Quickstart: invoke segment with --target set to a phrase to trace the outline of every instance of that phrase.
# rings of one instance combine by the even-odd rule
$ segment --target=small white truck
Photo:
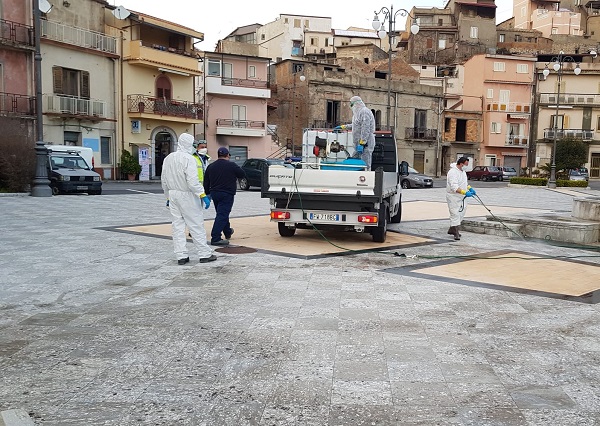
[[[372,159],[372,171],[367,171],[364,162],[350,158],[354,152],[351,133],[306,129],[303,136],[303,161],[291,167],[269,167],[266,173],[262,174],[261,197],[271,199],[271,221],[277,222],[280,235],[284,237],[293,237],[297,228],[322,229],[331,227],[358,232],[369,232],[375,242],[385,242],[388,222],[400,223],[402,210],[400,177],[408,175],[408,163],[398,162],[395,138],[391,132],[376,132],[376,144]]]

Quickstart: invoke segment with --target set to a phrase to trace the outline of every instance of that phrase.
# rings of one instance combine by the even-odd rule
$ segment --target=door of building
[[[162,167],[164,159],[171,151],[171,143],[172,141],[171,134],[167,132],[161,132],[156,134],[155,141],[155,175],[160,178],[162,171]]]
[[[414,151],[414,156],[413,163],[412,167],[421,173],[424,173],[425,159],[425,152],[423,151]]]
[[[600,153],[592,153],[591,156],[589,175],[590,178],[600,178]]]

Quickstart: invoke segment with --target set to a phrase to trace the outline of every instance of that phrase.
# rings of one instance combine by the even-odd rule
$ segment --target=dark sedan
[[[242,167],[247,177],[239,179],[239,185],[241,190],[249,190],[251,186],[257,187],[261,187],[262,177],[262,172],[270,166],[293,167],[292,165],[287,163],[283,159],[260,158],[250,158],[243,163]]]

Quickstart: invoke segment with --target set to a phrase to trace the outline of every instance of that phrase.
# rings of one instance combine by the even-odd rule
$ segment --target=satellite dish
[[[130,14],[130,13],[126,8],[122,6],[118,6],[117,8],[112,11],[112,13],[117,19],[122,20],[126,19]]]
[[[39,9],[42,13],[46,14],[50,12],[53,7],[54,6],[47,1],[49,0],[39,0]]]

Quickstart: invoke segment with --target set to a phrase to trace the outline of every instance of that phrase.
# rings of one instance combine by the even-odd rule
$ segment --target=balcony
[[[575,139],[579,139],[585,141],[589,141],[593,140],[593,131],[588,129],[556,129],[556,135],[557,139],[571,138]],[[544,139],[554,139],[555,133],[555,129],[546,128],[548,129],[544,129]]]
[[[116,38],[99,33],[54,22],[42,20],[41,31],[41,37],[45,39],[59,42],[75,46],[89,49],[113,55],[117,55]]]
[[[560,94],[559,101],[560,105],[600,105],[600,94],[572,94],[566,93],[564,94]],[[540,104],[551,104],[556,105],[557,101],[557,97],[556,93],[540,93]]]
[[[159,119],[170,121],[197,123],[201,123],[203,119],[203,110],[202,105],[184,101],[152,97],[143,95],[127,95],[127,111],[131,117],[141,117]]]
[[[83,118],[92,121],[101,121],[107,119],[106,112],[106,102],[101,100],[87,99],[79,97],[65,95],[43,94],[44,101],[43,105],[45,113],[49,115],[56,115],[69,118]]]
[[[499,102],[489,102],[486,107],[487,111],[508,112],[514,113],[529,114],[531,109],[531,103],[511,102],[507,103]]]
[[[524,135],[507,135],[505,145],[508,146],[521,146],[526,147],[528,144],[528,136]]]
[[[35,46],[33,27],[29,26],[23,24],[2,19],[0,19],[0,44],[5,45],[10,45],[10,44],[21,47],[25,47],[32,51]]]
[[[216,122],[217,127],[216,134],[223,135],[245,136],[250,137],[262,137],[266,135],[265,122],[261,121],[235,120],[231,119],[217,119]]]
[[[262,80],[251,80],[227,77],[213,76],[207,75],[205,79],[206,85],[206,93],[211,94],[218,94],[230,96],[250,97],[251,98],[269,99],[271,96],[271,92],[269,82]]]
[[[0,92],[0,114],[7,115],[27,116],[34,117],[35,115],[35,97],[23,95]]]
[[[405,130],[405,139],[428,140],[437,140],[437,129],[424,129],[411,127],[407,127]]]
[[[147,45],[140,40],[134,40],[124,44],[124,49],[123,60],[135,65],[139,65],[163,70],[167,72],[171,72],[185,76],[200,76],[201,74],[198,68],[198,59],[190,53],[156,44]]]

